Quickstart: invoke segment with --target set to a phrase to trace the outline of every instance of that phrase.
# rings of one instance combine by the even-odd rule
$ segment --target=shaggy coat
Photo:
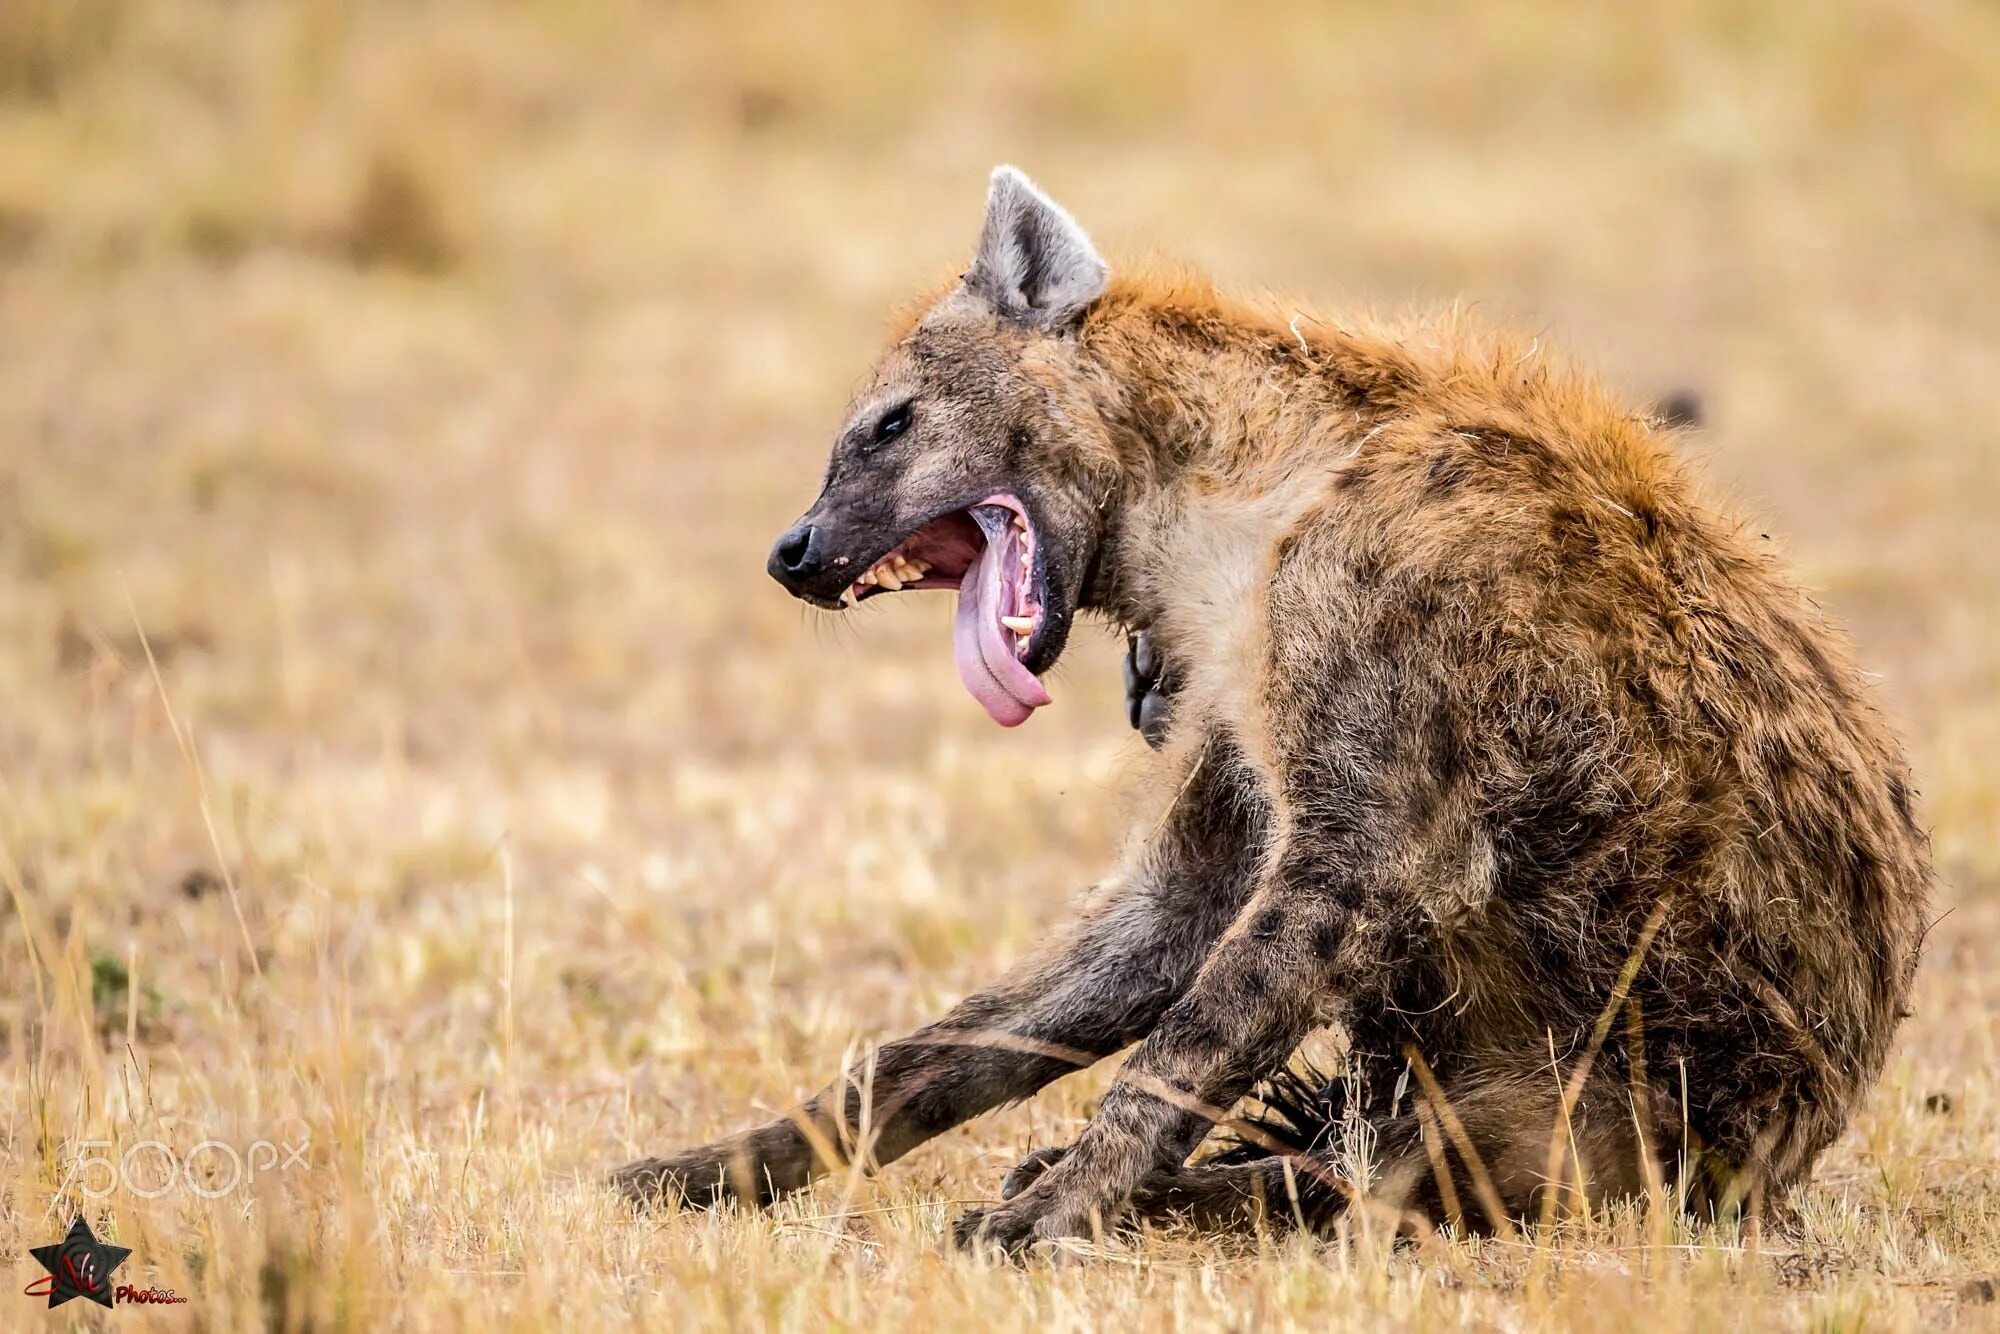
[[[969,1118],[1136,1042],[1119,1078],[1074,1146],[1035,1154],[1008,1179],[1003,1201],[960,1219],[961,1241],[1011,1250],[1156,1212],[1326,1221],[1363,1199],[1408,1221],[1503,1226],[1506,1217],[1660,1189],[1697,1211],[1733,1208],[1799,1181],[1842,1129],[1881,1070],[1917,964],[1930,873],[1904,759],[1835,635],[1768,545],[1700,500],[1668,432],[1538,349],[1443,323],[1395,334],[1229,300],[1185,273],[1109,275],[1069,216],[1003,168],[972,271],[901,325],[835,449],[822,498],[774,556],[773,571],[803,597],[836,606],[883,552],[943,550],[909,540],[995,491],[1017,496],[1034,532],[1034,633],[1017,647],[1034,673],[1048,669],[1079,611],[1146,634],[1175,672],[1172,715],[1128,853],[1071,931],[999,984],[875,1056],[865,1144],[857,1075],[845,1077],[794,1114],[727,1141],[623,1170],[633,1195],[770,1200],[858,1153],[882,1164]],[[1280,1112],[1234,1123],[1238,1147],[1190,1166],[1195,1147],[1316,1028],[1344,1033],[1342,1065],[1327,1086],[1279,1085]]]

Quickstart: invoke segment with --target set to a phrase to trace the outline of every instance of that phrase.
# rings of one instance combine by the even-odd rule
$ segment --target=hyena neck
[[[1105,530],[1087,603],[1130,629],[1154,625],[1187,558],[1176,535],[1192,512],[1226,506],[1244,525],[1279,525],[1320,495],[1352,448],[1346,443],[1397,410],[1417,377],[1417,368],[1394,344],[1343,332],[1301,315],[1296,325],[1219,296],[1200,279],[1118,279],[1086,320],[1081,342],[1092,373],[1080,378],[1117,461],[1118,486],[1105,510]],[[1239,547],[1255,547],[1254,532]]]

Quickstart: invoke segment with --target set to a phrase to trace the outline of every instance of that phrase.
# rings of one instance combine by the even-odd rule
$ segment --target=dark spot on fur
[[[1461,428],[1456,432],[1487,466],[1525,476],[1539,487],[1549,488],[1559,471],[1556,455],[1546,443],[1533,438],[1495,430],[1470,430]]]
[[[1859,836],[1846,840],[1846,854],[1844,858],[1844,874],[1840,878],[1845,880],[1852,902],[1859,906],[1864,905],[1880,894],[1887,879],[1883,874],[1881,860],[1872,846]]]
[[[1594,562],[1599,548],[1599,541],[1591,518],[1574,505],[1558,503],[1550,507],[1547,527],[1548,541],[1562,562],[1572,565],[1587,565]]]
[[[1435,709],[1431,714],[1424,728],[1425,747],[1430,771],[1436,786],[1444,792],[1453,788],[1467,769],[1470,756],[1467,748],[1462,742],[1454,715],[1443,709]]]
[[[1635,674],[1625,678],[1624,687],[1627,695],[1633,702],[1649,713],[1657,712],[1660,708],[1661,702],[1649,675]]]
[[[1275,907],[1269,907],[1262,911],[1252,922],[1250,932],[1253,937],[1259,939],[1269,939],[1275,936],[1282,927],[1284,920],[1283,912]]]
[[[1800,767],[1796,753],[1786,740],[1771,729],[1765,728],[1755,734],[1754,749],[1759,762],[1771,780],[1779,781],[1789,777],[1798,771]]]
[[[1384,614],[1375,618],[1367,641],[1373,661],[1391,665],[1401,663],[1411,656],[1417,636],[1416,627],[1409,618],[1400,615]],[[1376,757],[1383,760],[1391,757],[1386,751]]]
[[[1190,1009],[1183,1012],[1180,1023],[1181,1036],[1187,1047],[1199,1051],[1214,1051],[1225,1046],[1223,1035],[1208,1018]]]
[[[1262,971],[1255,968],[1245,970],[1240,980],[1240,991],[1247,1000],[1260,1000],[1268,994],[1268,979]]]
[[[1845,700],[1848,694],[1847,687],[1831,660],[1815,638],[1796,626],[1787,626],[1794,645],[1807,662],[1814,674],[1835,699]]]
[[[1300,535],[1295,532],[1280,538],[1275,549],[1275,565],[1281,569],[1290,565],[1301,543]]]
[[[1427,627],[1443,615],[1450,602],[1436,579],[1422,578],[1416,581],[1408,595],[1408,609],[1410,618],[1416,627]]]
[[[1314,956],[1322,960],[1331,959],[1338,948],[1342,934],[1333,922],[1321,922],[1314,927],[1310,935],[1309,944]]]
[[[1893,775],[1888,782],[1888,790],[1891,801],[1899,817],[1907,829],[1914,831],[1915,827],[1910,790],[1902,777]]]
[[[1431,457],[1427,471],[1426,492],[1432,498],[1441,500],[1454,494],[1470,477],[1470,465],[1467,459],[1448,447],[1440,447]]]
[[[1664,861],[1662,878],[1671,883],[1681,883],[1700,873],[1714,850],[1714,836],[1696,826],[1685,831],[1669,845]]]
[[[1613,603],[1605,598],[1577,598],[1574,613],[1580,623],[1602,638],[1609,640],[1619,636],[1630,614],[1629,609]]]

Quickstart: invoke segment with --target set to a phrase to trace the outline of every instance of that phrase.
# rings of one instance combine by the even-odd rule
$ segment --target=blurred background
[[[791,603],[761,572],[768,541],[811,500],[830,436],[895,303],[968,256],[990,167],[1017,162],[1070,208],[1111,257],[1157,250],[1333,312],[1465,303],[1596,366],[1639,405],[1693,389],[1708,420],[1684,448],[1849,627],[1911,749],[1946,891],[1975,923],[2000,887],[2000,8],[1974,0],[1624,5],[1021,4],[227,3],[217,0],[7,0],[0,8],[0,878],[14,893],[0,932],[0,998],[18,1203],[35,1198],[65,1135],[250,1131],[293,1115],[346,1147],[314,1190],[438,1216],[450,1190],[372,1158],[384,1139],[431,1145],[491,1091],[551,1131],[555,1167],[578,1172],[719,1129],[816,1084],[848,1039],[913,1023],[1019,954],[1116,850],[1122,784],[1146,753],[1123,725],[1113,639],[1079,635],[1044,712],[1018,734],[995,730],[955,682],[945,599],[892,599],[836,621]],[[1993,1052],[1995,980],[1977,933],[1943,937],[1927,1012],[1988,1019],[1927,1029],[1900,1081]],[[122,1101],[104,1062],[124,1039],[156,1078],[153,1108]],[[285,1095],[212,1082],[231,1062],[296,1071]]]

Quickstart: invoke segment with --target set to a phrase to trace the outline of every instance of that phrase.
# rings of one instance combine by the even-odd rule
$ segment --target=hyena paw
[[[1017,1259],[1023,1257],[1031,1245],[1038,1240],[1036,1215],[1031,1212],[1002,1205],[970,1207],[956,1219],[953,1226],[953,1242],[956,1249],[978,1255]]]
[[[627,1164],[613,1172],[608,1181],[634,1206],[645,1208],[661,1207],[704,1208],[733,1197],[727,1178],[726,1159],[698,1150],[669,1157],[646,1158]]]
[[[1123,669],[1129,721],[1155,750],[1164,744],[1171,710],[1173,684],[1171,676],[1149,633],[1141,631],[1128,638],[1128,647]]]
[[[1066,1147],[1045,1147],[1032,1151],[1010,1170],[1001,1185],[1001,1201],[1010,1201],[1034,1184],[1043,1174],[1063,1158],[1068,1151]]]
[[[1045,1180],[1002,1204],[969,1209],[955,1221],[953,1236],[957,1248],[978,1254],[1020,1257],[1040,1243],[1052,1243],[1071,1238],[1088,1237],[1099,1231],[1099,1214],[1081,1205],[1075,1192],[1048,1189],[1052,1183]]]

